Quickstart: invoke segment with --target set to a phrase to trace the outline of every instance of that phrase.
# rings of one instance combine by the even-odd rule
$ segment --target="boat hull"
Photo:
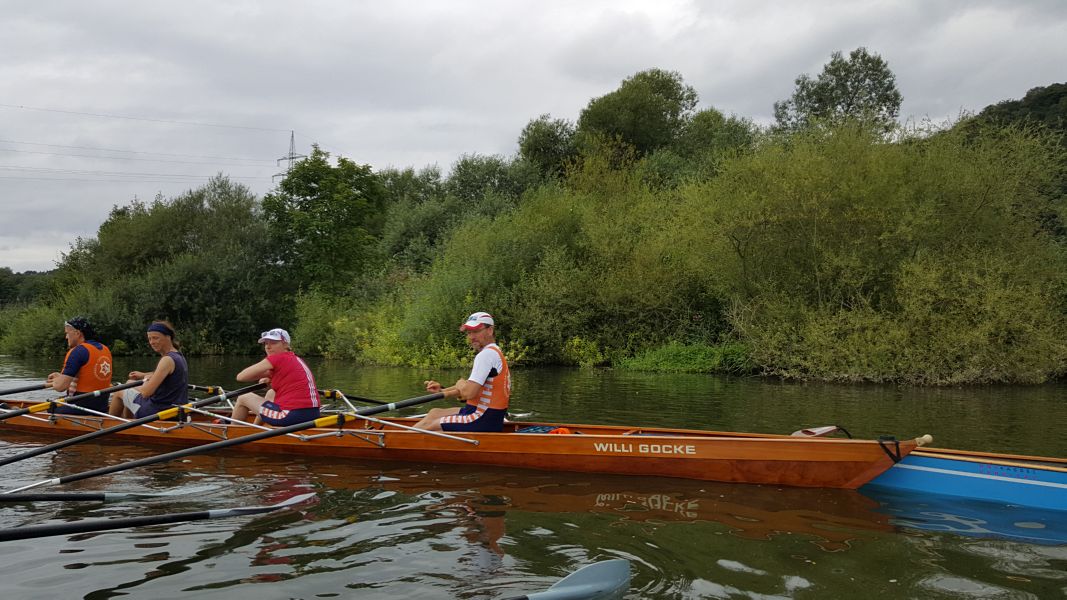
[[[901,491],[960,497],[1004,504],[1063,511],[1067,509],[1067,460],[1059,459],[935,449],[931,448],[912,453],[870,482],[869,487]]]
[[[356,420],[340,428],[307,430],[300,434],[274,437],[232,447],[225,450],[364,460],[384,460],[479,465],[576,472],[673,477],[712,481],[810,487],[857,489],[893,465],[892,452],[904,457],[916,447],[915,439],[885,444],[868,440],[852,440],[671,429],[642,429],[589,425],[566,425],[573,434],[516,433],[533,423],[509,423],[504,433],[464,433],[461,440],[383,426],[378,422]],[[195,421],[184,424],[161,422],[162,431],[139,426],[98,439],[190,447],[259,431],[245,426]],[[53,420],[21,416],[0,423],[0,431],[16,431],[53,436],[70,437],[120,423],[112,419],[96,417],[60,417]],[[395,423],[411,426],[413,419],[390,419]]]

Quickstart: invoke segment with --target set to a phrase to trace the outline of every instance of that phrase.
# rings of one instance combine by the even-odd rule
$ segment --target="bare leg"
[[[127,418],[133,418],[133,413],[124,405],[125,396],[127,390],[121,390],[110,395],[108,410],[109,415]],[[125,383],[130,383],[136,380],[131,379]],[[128,390],[131,393],[136,393],[131,390]]]
[[[461,408],[434,408],[429,411],[421,420],[414,425],[415,428],[433,431],[441,431],[440,421],[443,417],[457,414]]]
[[[108,413],[113,416],[122,416],[124,409],[123,401],[124,393],[122,390],[111,394],[109,401]]]
[[[235,404],[232,415],[232,419],[243,421],[251,421],[250,417],[258,414],[259,409],[267,399],[254,393],[247,393],[240,396]]]

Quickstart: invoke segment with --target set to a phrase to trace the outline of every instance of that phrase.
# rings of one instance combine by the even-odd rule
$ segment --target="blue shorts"
[[[282,409],[272,401],[266,401],[261,406],[259,410],[259,416],[264,423],[274,426],[287,426],[314,420],[320,418],[320,407],[314,407],[286,410]]]
[[[480,416],[476,416],[478,407],[467,404],[463,406],[456,415],[443,418],[441,422],[442,431],[455,432],[502,432],[507,410],[487,408]]]

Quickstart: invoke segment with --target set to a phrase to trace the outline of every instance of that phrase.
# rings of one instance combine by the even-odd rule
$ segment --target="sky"
[[[120,0],[3,0],[0,40],[0,264],[17,272],[51,269],[78,237],[93,237],[113,206],[181,195],[221,172],[260,196],[270,191],[284,171],[292,137],[297,155],[309,153],[311,144],[376,169],[437,166],[445,175],[463,154],[514,156],[522,127],[541,114],[575,121],[590,100],[615,90],[624,79],[652,67],[678,72],[699,94],[698,110],[709,107],[762,124],[773,122],[773,102],[790,97],[799,74],[817,76],[835,50],[846,54],[861,45],[886,60],[902,94],[901,120],[943,123],[1001,101],[1021,98],[1031,88],[1067,81],[1067,2],[1010,0],[795,1],[604,0],[278,1],[273,0],[152,2]]]

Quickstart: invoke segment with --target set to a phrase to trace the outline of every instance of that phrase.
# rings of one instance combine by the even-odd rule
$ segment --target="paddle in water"
[[[591,564],[581,568],[558,582],[546,590],[510,598],[504,600],[604,600],[617,597],[628,589],[630,581],[630,565],[627,559],[612,559]]]
[[[0,494],[0,503],[39,502],[56,501],[69,502],[73,501],[90,502],[109,502],[132,499],[170,497],[203,493],[220,487],[212,484],[179,488],[162,492],[119,492],[111,491],[89,492],[32,492],[13,494]]]
[[[270,512],[306,501],[314,497],[314,492],[297,496],[276,504],[267,506],[238,507],[225,509],[126,518],[85,520],[69,523],[29,526],[6,529],[0,529],[0,541],[8,541],[120,529],[201,520],[221,518]]]

